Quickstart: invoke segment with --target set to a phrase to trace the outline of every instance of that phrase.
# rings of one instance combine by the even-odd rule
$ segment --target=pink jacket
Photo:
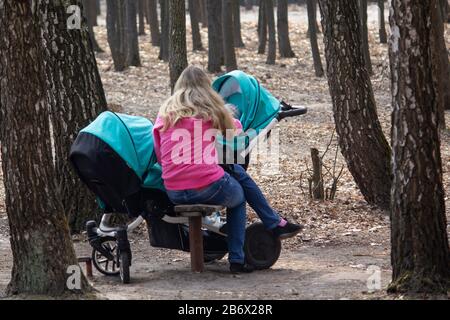
[[[163,132],[161,130],[164,124],[162,119],[158,116],[153,131],[155,152],[158,160],[162,167],[164,184],[167,190],[177,191],[182,190],[201,189],[221,179],[224,175],[224,171],[219,164],[215,142],[217,134],[217,130],[212,128],[212,122],[194,118],[185,118],[180,121],[174,126]],[[241,130],[242,126],[236,119],[236,127]]]

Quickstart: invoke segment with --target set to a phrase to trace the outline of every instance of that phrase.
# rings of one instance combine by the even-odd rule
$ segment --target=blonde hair
[[[183,71],[175,85],[174,92],[172,96],[164,102],[159,112],[159,116],[163,119],[164,123],[162,130],[164,131],[175,125],[184,118],[189,117],[194,117],[206,120],[211,120],[213,128],[219,130],[224,136],[227,130],[231,130],[235,129],[232,113],[225,107],[225,103],[221,96],[211,87],[211,80],[207,74],[201,68],[194,66],[189,66]]]

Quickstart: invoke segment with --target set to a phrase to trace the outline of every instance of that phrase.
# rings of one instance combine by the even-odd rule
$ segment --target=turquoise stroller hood
[[[227,103],[233,105],[236,109],[235,117],[240,120],[243,126],[243,130],[246,132],[252,129],[258,133],[269,125],[273,119],[277,117],[281,109],[279,101],[257,81],[257,79],[241,71],[234,71],[220,77],[213,82],[213,87],[224,99]]]
[[[161,168],[157,162],[156,156],[154,153],[153,130],[153,126],[152,122],[145,118],[121,114],[117,114],[108,111],[103,113],[93,122],[87,127],[80,132],[83,133],[88,133],[95,136],[107,144],[120,156],[142,181],[143,188],[153,188],[165,190],[163,185]]]

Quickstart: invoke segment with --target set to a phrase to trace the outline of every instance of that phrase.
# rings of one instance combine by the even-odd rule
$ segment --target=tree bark
[[[127,65],[132,66],[140,67],[141,66],[139,50],[139,41],[137,23],[137,0],[125,0],[126,19],[126,23],[127,59]]]
[[[319,0],[322,16],[322,20],[329,87],[333,103],[333,110],[340,148],[350,171],[367,202],[378,206],[383,209],[389,209],[390,203],[391,170],[390,165],[391,151],[388,143],[383,133],[378,119],[373,91],[369,75],[365,65],[362,51],[360,25],[357,0]]]
[[[442,17],[439,3],[434,2],[431,19],[432,29],[431,48],[432,54],[433,74],[435,89],[437,95],[439,120],[441,129],[446,129],[445,116],[445,109],[450,109],[450,66],[444,31],[445,26],[441,18]]]
[[[8,295],[26,294],[58,296],[69,291],[66,285],[68,267],[78,265],[69,233],[68,225],[55,183],[56,175],[53,165],[48,108],[45,97],[47,90],[45,72],[43,68],[39,25],[30,1],[0,0],[0,69],[1,133],[2,166],[6,196],[5,201],[10,233],[10,240],[13,257],[13,265],[11,279],[7,289]],[[81,273],[81,293],[91,289]]]
[[[160,50],[159,59],[164,61],[167,62],[169,61],[169,44],[170,38],[169,34],[170,30],[170,19],[169,4],[169,0],[160,0],[161,16],[161,33]]]
[[[52,21],[65,21],[67,7],[73,4],[74,0],[40,0],[38,8],[38,19],[41,29],[46,77],[48,81],[47,97],[50,110],[55,154],[55,165],[58,188],[64,210],[67,216],[72,233],[78,233],[84,230],[86,221],[99,219],[99,213],[93,195],[80,180],[67,160],[70,152],[70,148],[79,132],[97,117],[102,112],[107,110],[106,99],[93,50],[90,44],[87,25],[83,22],[81,30],[69,30],[60,26]]]
[[[138,8],[139,26],[139,35],[145,35],[145,1],[147,0],[138,0]]]
[[[265,7],[265,0],[260,0],[259,7],[258,31],[258,36],[259,40],[258,45],[258,54],[264,54],[266,50],[267,44],[267,17]]]
[[[170,82],[172,93],[175,85],[175,84],[181,74],[188,65],[187,59],[186,36],[186,23],[185,0],[169,0],[170,24],[170,59],[169,63],[170,73]]]
[[[103,51],[98,44],[96,40],[95,35],[94,29],[93,27],[97,25],[97,7],[96,2],[87,0],[83,0],[84,16],[86,16],[89,33],[90,40],[92,44],[93,48],[95,52],[103,52]]]
[[[161,36],[158,17],[157,0],[148,0],[147,5],[147,12],[149,21],[151,36],[151,42],[153,46],[160,46]]]
[[[367,13],[367,0],[360,0],[359,3],[360,20],[361,26],[361,33],[362,41],[363,55],[365,62],[366,67],[368,72],[369,72],[369,76],[373,74],[370,52],[368,36],[368,32],[367,21],[368,18]]]
[[[226,71],[230,72],[237,69],[237,64],[234,44],[235,44],[234,36],[233,23],[233,0],[222,0],[222,25],[224,54]]]
[[[240,0],[232,0],[232,7],[233,13],[232,18],[233,24],[234,40],[234,44],[236,48],[243,48],[246,46],[245,45],[242,38],[241,25]]]
[[[385,24],[385,0],[378,0],[379,16],[379,31],[380,43],[384,43],[383,44],[387,43],[387,34]]]
[[[277,0],[277,24],[278,36],[279,50],[280,56],[286,58],[291,58],[296,56],[292,49],[289,36],[288,10],[288,0]]]
[[[125,12],[125,0],[107,0],[107,15],[106,19],[107,27],[107,36],[114,64],[115,70],[118,71],[123,71],[127,66],[127,56],[125,34],[125,25],[126,21]]]
[[[199,1],[197,0],[188,0],[189,11],[191,22],[192,41],[193,43],[193,51],[202,51],[204,50],[203,46],[200,32],[199,19],[199,14],[200,10],[199,5]]]
[[[392,132],[393,154],[393,175],[391,228],[393,280],[389,288],[390,292],[424,293],[441,293],[446,294],[450,283],[450,267],[444,196],[439,132],[437,119],[438,115],[438,100],[433,85],[433,73],[431,43],[433,28],[430,22],[436,1],[406,0],[396,0],[392,2],[390,51],[393,101],[393,123]]]
[[[208,20],[208,70],[212,73],[217,73],[221,72],[221,67],[224,62],[224,56],[222,22],[222,2],[217,0],[207,0]]]
[[[277,43],[276,36],[276,31],[274,13],[274,4],[273,0],[262,0],[265,1],[265,9],[267,21],[268,29],[268,55],[267,59],[266,64],[273,65],[275,64],[276,60]]]
[[[312,54],[314,63],[315,75],[318,77],[324,77],[324,72],[320,54],[320,52],[317,40],[317,31],[316,16],[315,12],[316,8],[314,4],[314,0],[307,0],[307,8],[308,16],[309,32]]]

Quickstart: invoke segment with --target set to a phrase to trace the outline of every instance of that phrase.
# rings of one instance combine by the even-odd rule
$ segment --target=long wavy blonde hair
[[[231,111],[225,107],[225,103],[221,96],[211,88],[211,80],[207,74],[201,68],[191,65],[184,70],[176,83],[173,94],[169,99],[165,101],[160,110],[158,115],[164,120],[164,127],[161,129],[164,131],[175,125],[182,119],[188,117],[193,117],[205,120],[211,120],[213,128],[219,130],[224,136],[227,130],[231,130],[235,129],[233,118]]]

